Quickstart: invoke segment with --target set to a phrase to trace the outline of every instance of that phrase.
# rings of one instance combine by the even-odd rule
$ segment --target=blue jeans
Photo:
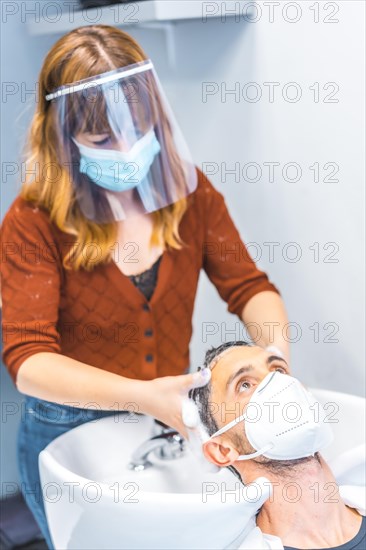
[[[90,421],[115,414],[124,414],[113,411],[105,411],[93,409],[82,409],[65,405],[61,405],[29,396],[25,396],[25,405],[18,433],[17,452],[19,470],[21,482],[21,491],[28,506],[35,518],[50,550],[54,548],[51,539],[46,518],[38,465],[38,455],[52,440],[73,428]]]

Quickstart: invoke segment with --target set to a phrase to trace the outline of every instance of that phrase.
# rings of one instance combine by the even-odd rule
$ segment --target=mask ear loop
[[[211,437],[212,438],[222,434],[232,427],[236,425],[239,421],[247,420],[246,415],[246,413],[243,413],[243,415],[239,416],[229,423],[214,433]],[[276,370],[275,372],[268,374],[269,378],[265,385],[261,388],[256,390],[260,393],[273,379],[276,373]]]
[[[268,444],[258,451],[255,452],[247,455],[238,455],[240,456],[236,459],[239,460],[249,460],[258,456],[262,455],[275,446],[272,444]]]
[[[238,417],[214,433],[209,439],[209,440],[225,432],[234,426],[238,423],[246,419],[246,413]],[[261,449],[253,453],[246,455],[239,455],[237,460],[249,460],[258,456],[262,455],[266,452],[275,446],[271,443],[265,446]]]
[[[238,423],[246,419],[246,417],[245,412],[244,414],[236,418],[232,421],[217,431],[212,435],[211,435],[210,439],[222,434],[234,426]]]

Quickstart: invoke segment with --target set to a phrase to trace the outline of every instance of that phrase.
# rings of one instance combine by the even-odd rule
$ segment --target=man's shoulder
[[[278,536],[266,534],[256,525],[245,537],[245,538],[241,543],[237,550],[253,550],[254,547],[257,550],[262,550],[266,549],[271,550],[285,550],[281,540]],[[364,518],[366,514],[364,507],[360,506],[361,498],[365,499],[366,487],[344,486],[340,486],[340,494],[347,505],[356,509]],[[342,493],[347,497],[344,500]],[[365,519],[363,519],[363,526],[365,523]]]
[[[357,510],[362,516],[366,516],[366,487],[361,485],[358,486],[354,485],[339,485],[339,493],[344,503],[348,506]]]
[[[238,548],[238,550],[253,550],[254,548],[260,550],[268,549],[273,550],[283,550],[284,548],[280,538],[276,536],[270,535],[263,533],[259,527],[255,526],[247,535]]]

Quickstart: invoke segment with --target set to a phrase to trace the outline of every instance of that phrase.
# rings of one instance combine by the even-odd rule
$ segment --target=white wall
[[[294,372],[310,385],[364,395],[364,207],[364,3],[339,1],[338,23],[314,23],[308,2],[300,2],[303,14],[299,22],[291,24],[278,15],[271,24],[262,4],[262,18],[255,24],[237,24],[233,19],[225,24],[213,20],[206,27],[198,22],[179,27],[179,60],[176,85],[169,79],[169,90],[196,159],[202,163],[224,163],[231,170],[238,161],[243,169],[247,163],[258,163],[263,171],[262,179],[255,183],[227,175],[221,170],[210,179],[226,197],[228,205],[245,241],[259,244],[262,255],[259,265],[266,270],[283,294],[291,321],[300,327],[302,336],[292,347],[292,364]],[[208,322],[225,323],[226,329],[235,331],[228,339],[241,332],[235,318],[224,313],[225,305],[218,301],[214,290],[204,278],[196,306],[195,319],[196,332],[192,344],[193,367],[202,361],[202,328]],[[218,93],[203,104],[201,97],[202,82],[226,83],[227,89],[233,89],[238,81],[241,91],[247,82],[256,82],[263,92],[262,99],[255,104],[241,99],[237,104],[233,95],[226,95],[226,104]],[[302,88],[302,99],[296,103],[285,102],[280,91],[288,82],[296,82]],[[297,183],[286,181],[280,173],[288,162],[297,162],[303,175]],[[325,182],[324,177],[331,174],[331,166],[326,171],[321,167],[331,162],[338,166],[337,183]],[[327,82],[335,82],[340,90],[333,96],[339,103],[327,103],[323,101],[334,88],[322,89]],[[262,163],[279,162],[273,183],[269,181],[268,169]],[[302,257],[295,263],[286,260],[286,249],[291,259],[296,249],[286,245],[294,241]],[[273,103],[268,100],[268,82],[278,82]],[[215,337],[207,337],[207,344],[215,344],[226,337],[221,327]],[[310,87],[317,81],[320,85],[320,101],[316,103]],[[319,184],[314,181],[314,172],[308,168],[318,162],[321,168]],[[266,243],[277,243],[272,261]],[[319,259],[315,260],[313,243],[319,243]],[[320,12],[322,19],[331,11],[325,12],[323,2]],[[319,328],[319,342],[315,341],[316,322]],[[294,171],[289,170],[287,179],[294,178]],[[251,170],[247,179],[256,177]]]
[[[169,67],[163,34],[159,31],[130,29],[156,64],[160,77],[198,165],[217,162],[219,170],[210,180],[225,196],[233,218],[246,242],[255,243],[262,256],[257,265],[267,271],[285,299],[291,321],[301,327],[302,337],[292,345],[293,371],[310,385],[358,394],[364,393],[364,226],[364,43],[364,2],[350,0],[329,3],[340,9],[333,17],[339,23],[324,23],[324,17],[331,14],[331,8],[325,11],[325,2],[320,2],[320,23],[314,23],[314,12],[309,9],[310,2],[295,3],[303,12],[297,23],[288,23],[281,13],[286,1],[276,8],[274,21],[270,23],[268,7],[259,2],[263,14],[255,24],[228,18],[225,24],[221,20],[181,22],[175,26],[177,62],[175,67]],[[39,38],[30,37],[19,13],[3,24],[2,80],[33,87],[45,54],[58,35]],[[195,333],[192,342],[192,370],[201,363],[205,348],[224,340],[243,336],[238,320],[227,313],[215,290],[204,275],[201,279],[194,317]],[[26,107],[19,92],[2,103],[2,162],[17,161],[18,151],[31,110],[19,117]],[[2,481],[17,480],[15,460],[15,435],[18,416],[2,425]],[[247,82],[255,82],[262,92],[262,98],[255,104],[228,94],[223,100],[219,93],[202,100],[202,87],[207,81],[232,90],[237,82],[241,92]],[[256,183],[228,175],[226,181],[220,166],[224,162],[229,170],[236,162],[244,169],[247,163],[256,163],[262,167],[262,178]],[[2,183],[2,217],[17,193],[20,179],[16,176]],[[297,184],[285,181],[280,172],[288,162],[297,162],[303,172]],[[283,87],[290,82],[296,82],[302,91],[302,98],[294,104],[282,98]],[[21,401],[3,367],[2,401]],[[332,172],[321,168],[330,161],[339,166],[337,184],[321,181]],[[295,264],[282,255],[290,242],[295,242],[301,257]],[[323,85],[334,81],[340,89],[334,97],[338,103],[325,103],[324,99],[333,89],[323,90]],[[271,183],[264,163],[280,162]],[[203,338],[208,323],[217,323],[217,334]],[[268,82],[278,82],[273,103],[269,101]],[[317,81],[320,86],[320,101],[316,103],[310,87]],[[314,182],[314,172],[308,168],[320,163],[320,183]],[[316,263],[311,245],[319,242],[320,258]],[[269,246],[263,243],[280,243],[275,247],[273,262],[269,255]],[[335,245],[338,250],[333,257],[338,263],[325,262]],[[319,342],[314,342],[314,331],[310,327],[319,324]],[[332,326],[338,329],[332,337],[339,342],[325,342],[332,334]],[[292,7],[286,14],[293,19],[295,12]],[[336,243],[325,251],[326,243]],[[289,247],[288,254],[293,254],[296,249]]]
[[[19,10],[18,14],[6,18],[2,10],[1,27],[2,43],[1,54],[2,98],[1,107],[1,158],[2,162],[1,199],[1,220],[18,191],[21,182],[19,176],[8,177],[9,163],[19,163],[19,152],[24,136],[24,132],[32,110],[32,102],[34,98],[28,96],[29,104],[24,102],[26,98],[24,91],[34,89],[36,79],[41,66],[43,56],[54,41],[54,37],[31,39],[28,35]],[[0,463],[1,495],[8,495],[16,488],[10,484],[19,482],[16,460],[16,442],[17,430],[22,409],[22,396],[15,388],[5,367],[1,365],[0,381],[1,393],[1,419],[0,442],[1,452]]]

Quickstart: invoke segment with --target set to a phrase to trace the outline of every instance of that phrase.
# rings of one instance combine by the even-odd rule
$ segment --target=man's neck
[[[341,545],[350,540],[357,534],[360,528],[362,518],[356,511],[346,506],[340,497],[336,481],[331,471],[322,458],[319,462],[315,460],[295,468],[287,477],[272,474],[262,466],[252,468],[253,480],[260,475],[266,477],[271,481],[273,488],[273,494],[263,505],[257,517],[257,524],[264,533],[279,536],[283,545],[301,548],[323,548]],[[244,477],[246,482],[250,482],[246,471]]]

